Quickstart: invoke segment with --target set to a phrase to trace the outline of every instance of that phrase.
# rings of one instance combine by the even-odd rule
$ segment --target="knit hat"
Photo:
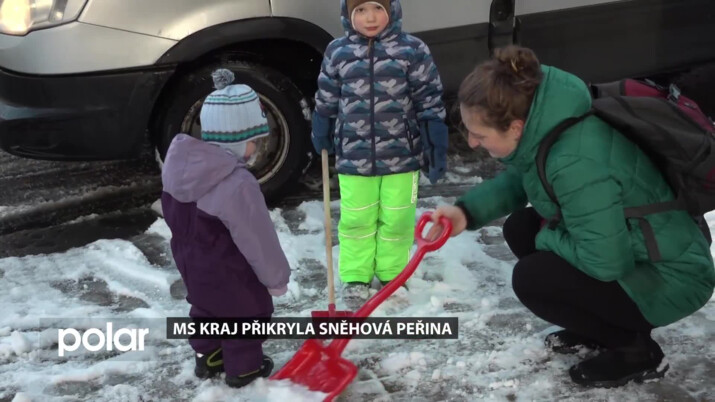
[[[351,25],[352,25],[354,14],[354,12],[357,7],[366,3],[375,3],[382,6],[386,11],[389,19],[390,13],[390,0],[347,0],[348,15],[350,19]]]
[[[235,78],[233,73],[226,69],[219,69],[211,73],[216,90],[208,95],[203,104],[200,114],[202,140],[213,143],[233,151],[237,156],[242,157],[245,153],[245,145],[249,141],[270,135],[266,117],[257,95],[251,87],[241,84],[230,85]]]

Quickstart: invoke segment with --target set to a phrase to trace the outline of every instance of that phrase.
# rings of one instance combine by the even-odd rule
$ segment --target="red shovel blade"
[[[324,401],[330,401],[341,393],[353,380],[357,375],[358,369],[353,363],[336,353],[335,348],[331,348],[316,339],[308,339],[301,347],[293,358],[282,368],[270,378],[274,380],[289,379],[295,383],[305,386],[312,391],[318,391],[328,394]]]

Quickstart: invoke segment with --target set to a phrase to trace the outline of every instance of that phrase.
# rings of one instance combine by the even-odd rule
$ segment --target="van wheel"
[[[201,129],[199,115],[205,97],[214,90],[211,73],[218,68],[226,68],[235,73],[234,83],[248,85],[256,91],[264,107],[269,126],[271,130],[271,135],[256,140],[257,148],[255,162],[248,167],[256,177],[266,198],[275,201],[290,190],[307,168],[310,161],[309,106],[301,92],[287,77],[275,70],[261,65],[240,61],[225,60],[198,69],[181,77],[161,99],[160,109],[155,122],[155,130],[159,154],[162,161],[174,136],[181,132],[200,138]]]
[[[695,101],[704,113],[711,118],[715,120],[715,63],[710,63],[693,69],[683,74],[676,79],[675,83],[681,90],[684,95]]]

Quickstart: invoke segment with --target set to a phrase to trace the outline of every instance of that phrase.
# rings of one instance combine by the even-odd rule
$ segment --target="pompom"
[[[235,77],[233,72],[227,69],[218,69],[213,72],[212,75],[214,86],[217,90],[220,90],[231,84],[234,81]]]

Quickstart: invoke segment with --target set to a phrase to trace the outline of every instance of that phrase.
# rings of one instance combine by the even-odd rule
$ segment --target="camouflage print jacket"
[[[402,31],[402,12],[399,0],[391,0],[390,21],[386,29],[373,39],[366,38],[351,27],[345,0],[341,0],[342,20],[346,35],[331,42],[327,47],[318,81],[313,136],[332,137],[337,159],[337,171],[342,174],[378,176],[419,170],[423,163],[422,153],[435,142],[440,145],[430,151],[437,152],[440,159],[446,157],[447,130],[444,125],[445,109],[442,99],[443,86],[427,45],[419,39]],[[429,131],[427,122],[439,138],[432,142],[427,134],[419,131]]]

